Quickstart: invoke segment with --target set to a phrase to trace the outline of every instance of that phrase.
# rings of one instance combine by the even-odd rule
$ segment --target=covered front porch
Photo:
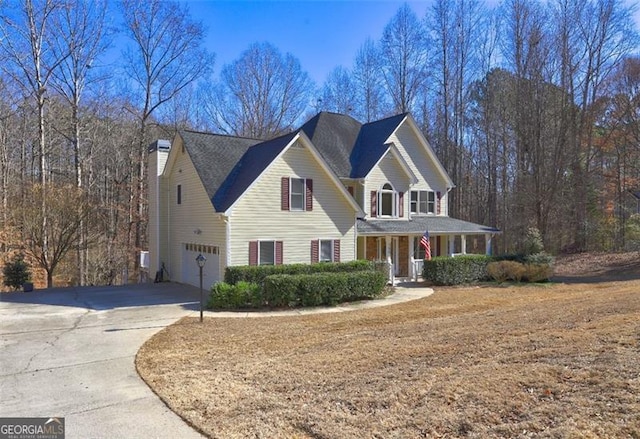
[[[410,221],[394,220],[358,220],[358,239],[357,252],[358,258],[386,262],[389,268],[389,279],[392,283],[399,280],[418,280],[421,275],[425,256],[425,249],[419,243],[426,230],[429,232],[430,240],[431,256],[456,256],[466,254],[492,254],[492,239],[500,230],[489,227],[447,217],[426,216],[424,217],[413,217]]]

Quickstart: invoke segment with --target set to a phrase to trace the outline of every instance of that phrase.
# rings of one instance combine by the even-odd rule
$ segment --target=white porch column
[[[415,262],[414,257],[414,238],[411,236],[408,237],[409,243],[409,257],[408,259],[410,262],[409,274],[414,281],[417,281],[418,275],[416,272]]]
[[[385,236],[386,255],[386,259],[388,266],[389,273],[388,274],[389,281],[390,281],[393,286],[394,283],[394,268],[393,264],[391,248],[392,244],[392,240],[391,236]]]
[[[455,235],[447,235],[448,245],[448,256],[452,256],[454,252],[455,248],[454,243],[455,245]]]
[[[461,252],[462,254],[466,254],[466,235],[460,235],[461,239]]]
[[[485,253],[489,256],[492,254],[492,239],[493,235],[491,234],[485,234],[485,238],[486,246],[485,244],[486,249]]]

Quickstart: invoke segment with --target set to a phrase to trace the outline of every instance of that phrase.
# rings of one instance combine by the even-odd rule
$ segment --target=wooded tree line
[[[349,66],[337,66],[321,85],[314,84],[297,58],[265,42],[256,42],[214,76],[214,54],[204,47],[205,29],[182,4],[173,2],[124,0],[115,5],[105,0],[0,0],[0,114],[0,250],[5,260],[20,251],[39,269],[46,284],[110,284],[137,280],[138,251],[146,249],[147,195],[147,146],[157,138],[171,138],[180,127],[267,139],[288,131],[319,110],[350,114],[363,123],[410,110],[458,187],[451,192],[451,216],[500,227],[499,251],[518,251],[527,227],[538,227],[549,251],[614,250],[629,248],[640,244],[640,222],[635,191],[640,192],[640,47],[630,8],[620,0],[506,0],[493,9],[476,0],[435,0],[422,18],[405,3],[389,21],[379,41],[365,40]],[[123,23],[111,22],[116,6]],[[114,55],[114,40],[125,50]]]

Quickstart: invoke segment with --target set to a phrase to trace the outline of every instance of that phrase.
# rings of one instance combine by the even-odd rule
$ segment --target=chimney
[[[168,232],[167,227],[166,208],[166,190],[165,183],[162,176],[169,154],[171,147],[170,141],[159,139],[150,145],[148,151],[148,180],[149,211],[148,225],[149,247],[149,280],[155,279],[156,273],[160,270],[163,259],[166,258],[167,244],[166,240]]]

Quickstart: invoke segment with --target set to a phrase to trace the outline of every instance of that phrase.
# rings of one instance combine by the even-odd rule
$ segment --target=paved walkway
[[[135,369],[135,355],[144,342],[160,330],[183,316],[199,316],[199,289],[187,286],[168,283],[137,285],[122,287],[88,287],[5,294],[0,295],[0,417],[65,417],[66,439],[85,438],[199,438],[203,437],[166,407],[141,379]],[[434,292],[429,288],[400,285],[393,295],[382,299],[332,307],[270,312],[206,312],[206,317],[266,317],[349,311],[384,306],[425,297]]]
[[[395,286],[395,291],[392,295],[379,299],[352,303],[348,303],[333,307],[296,308],[291,310],[269,311],[251,311],[247,312],[231,311],[205,311],[204,317],[235,318],[253,318],[270,317],[304,315],[343,312],[387,306],[427,297],[434,292],[432,288],[426,287],[419,283],[411,283],[402,283]]]

